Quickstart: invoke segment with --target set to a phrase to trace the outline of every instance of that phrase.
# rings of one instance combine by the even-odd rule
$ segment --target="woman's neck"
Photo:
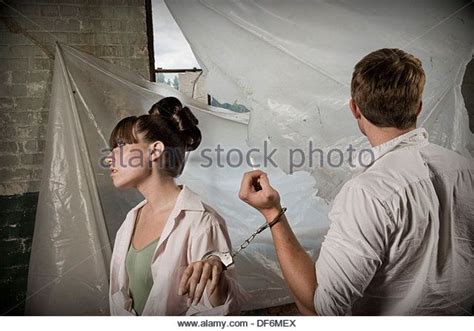
[[[174,205],[174,202],[179,194],[180,188],[175,184],[174,178],[167,176],[161,176],[157,174],[154,174],[138,185],[137,184],[137,188],[142,195],[144,196],[152,211],[158,211],[165,208],[169,205]]]

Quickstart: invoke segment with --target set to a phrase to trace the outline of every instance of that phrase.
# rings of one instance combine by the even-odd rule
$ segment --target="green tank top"
[[[154,252],[159,239],[159,237],[140,250],[136,250],[131,243],[126,259],[126,265],[129,281],[129,287],[133,303],[133,308],[137,313],[138,315],[142,315],[142,313],[150,292],[153,285],[153,279],[151,271],[151,263]]]
[[[129,280],[129,287],[132,300],[132,306],[138,315],[142,315],[142,313],[150,292],[153,285],[153,279],[151,271],[151,263],[154,252],[160,237],[158,237],[140,250],[136,250],[131,242],[126,258],[126,269]]]

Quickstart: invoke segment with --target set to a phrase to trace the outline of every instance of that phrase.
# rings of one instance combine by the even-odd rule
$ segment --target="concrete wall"
[[[474,132],[474,58],[467,66],[462,85],[461,89],[462,93],[468,113],[469,117],[469,125],[471,132]],[[474,142],[471,142],[473,145],[474,147]]]
[[[149,79],[145,0],[18,0],[8,1],[0,4],[0,227],[0,314],[23,314],[27,274],[42,165],[52,78],[55,42],[61,42],[109,61],[131,69]]]
[[[178,75],[179,79],[179,91],[187,96],[195,99],[207,105],[207,91],[203,87],[202,81],[199,80],[200,76],[201,76],[201,72],[189,72],[185,73],[181,73]]]

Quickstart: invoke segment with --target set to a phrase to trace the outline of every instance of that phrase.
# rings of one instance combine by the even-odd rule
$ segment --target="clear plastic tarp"
[[[102,162],[106,155],[108,135],[121,117],[145,113],[153,103],[166,96],[175,96],[191,108],[200,121],[203,138],[201,146],[189,154],[187,164],[179,182],[188,185],[225,218],[234,247],[248,237],[264,220],[256,212],[238,199],[238,192],[243,172],[251,170],[251,164],[269,172],[271,181],[280,192],[290,221],[301,243],[315,259],[328,226],[327,213],[331,198],[350,173],[346,162],[340,167],[319,167],[317,162],[291,169],[289,163],[290,148],[307,148],[309,142],[325,151],[338,148],[344,151],[349,143],[356,147],[366,146],[347,108],[351,71],[357,60],[370,51],[382,47],[401,47],[422,58],[427,75],[423,114],[420,123],[431,133],[431,140],[467,155],[471,135],[460,87],[465,67],[472,56],[473,36],[472,10],[463,1],[437,2],[336,1],[184,1],[165,1],[183,31],[205,72],[205,84],[214,95],[237,99],[251,108],[251,113],[238,114],[201,104],[164,85],[152,83],[126,69],[108,63],[64,45],[57,45],[44,168],[31,255],[26,306],[26,315],[108,315],[108,280],[111,249],[115,234],[129,209],[142,199],[136,191],[116,191]],[[238,279],[253,297],[243,309],[253,309],[279,305],[292,301],[281,275],[269,232],[263,232],[236,260]],[[267,150],[278,149],[273,159],[279,166],[263,165],[265,145]]]
[[[259,147],[265,140],[271,148],[278,148],[277,163],[285,171],[305,170],[312,173],[318,184],[318,195],[330,200],[348,177],[348,169],[344,167],[315,167],[319,160],[309,163],[309,140],[315,147],[325,150],[325,157],[334,147],[345,151],[350,143],[359,151],[366,145],[349,110],[350,81],[354,65],[365,55],[374,50],[385,47],[402,49],[415,55],[422,60],[427,77],[424,99],[424,109],[418,124],[429,129],[431,140],[469,156],[466,143],[472,140],[460,87],[466,64],[472,59],[474,36],[474,7],[470,1],[420,0],[416,1],[368,0],[300,0],[296,1],[274,0],[195,0],[164,0],[188,41],[204,73],[201,78],[205,83],[207,92],[221,100],[237,100],[252,110],[249,126],[249,143]],[[305,151],[305,161],[299,168],[294,167],[302,162],[291,162],[290,149],[299,148]]]

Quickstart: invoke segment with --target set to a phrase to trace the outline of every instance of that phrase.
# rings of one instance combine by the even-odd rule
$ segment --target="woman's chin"
[[[129,182],[123,181],[116,179],[114,179],[113,182],[113,184],[117,189],[122,190],[123,190],[135,187]]]

